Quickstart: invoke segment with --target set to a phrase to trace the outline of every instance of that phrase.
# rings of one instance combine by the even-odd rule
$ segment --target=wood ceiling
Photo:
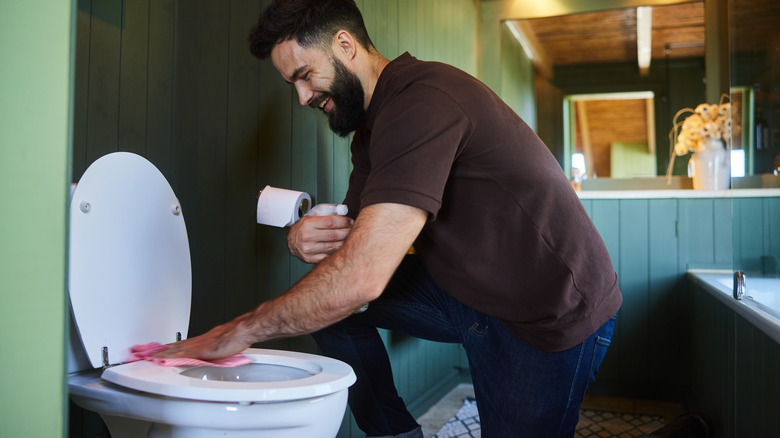
[[[607,62],[636,61],[637,57],[636,40],[636,7],[615,10],[522,20],[533,33],[542,51],[551,65],[566,65]],[[704,57],[705,13],[703,1],[665,6],[652,7],[652,59],[666,58],[666,48],[670,58],[693,57]]]
[[[551,66],[606,62],[635,62],[637,58],[636,49],[636,7],[612,10],[515,21],[528,31]],[[686,3],[652,7],[652,59],[696,57],[703,57],[705,52],[705,8],[703,0]],[[732,51],[773,50],[780,45],[780,0],[728,0],[730,44]]]

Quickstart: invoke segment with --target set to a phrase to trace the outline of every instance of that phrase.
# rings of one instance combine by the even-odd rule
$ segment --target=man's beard
[[[330,129],[341,137],[345,137],[358,128],[363,122],[366,116],[366,112],[364,108],[364,94],[362,86],[358,77],[347,69],[337,58],[333,57],[332,62],[334,66],[335,72],[334,78],[327,96],[332,100],[334,105],[331,111],[328,115]]]

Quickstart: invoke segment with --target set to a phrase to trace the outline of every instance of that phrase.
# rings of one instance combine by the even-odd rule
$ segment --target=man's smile
[[[320,109],[327,113],[331,110],[333,105],[328,105],[332,100],[329,95],[321,95],[311,103],[311,106]]]

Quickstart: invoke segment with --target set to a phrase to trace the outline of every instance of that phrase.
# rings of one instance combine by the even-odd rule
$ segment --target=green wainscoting
[[[690,304],[682,279],[689,268],[714,268],[731,269],[735,263],[747,272],[760,270],[762,255],[780,255],[780,197],[756,198],[602,199],[582,199],[583,204],[606,244],[619,279],[625,302],[620,310],[613,343],[607,354],[597,381],[592,388],[595,393],[682,401],[690,378],[690,346],[685,335],[691,328],[687,315]]]
[[[696,370],[692,375],[688,407],[705,413],[712,423],[715,438],[738,438],[742,437],[771,438],[780,435],[780,345],[697,284],[690,282],[691,309],[687,315],[691,320],[691,333],[692,354],[691,369]]]

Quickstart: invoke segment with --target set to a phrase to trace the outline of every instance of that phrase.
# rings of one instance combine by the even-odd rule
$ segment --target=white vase
[[[722,140],[711,139],[704,144],[703,150],[698,151],[693,154],[689,162],[689,174],[693,180],[693,190],[725,190],[729,188],[730,184],[730,167],[728,153]]]

